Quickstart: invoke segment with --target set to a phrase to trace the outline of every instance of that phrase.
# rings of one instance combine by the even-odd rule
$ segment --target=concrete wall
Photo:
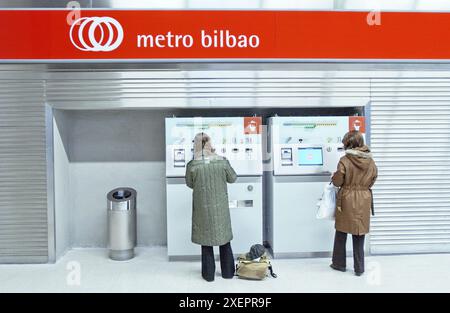
[[[53,127],[54,165],[55,211],[55,233],[56,259],[63,255],[71,246],[71,222],[72,204],[70,190],[70,171],[69,167],[70,165],[67,151],[68,143],[68,131],[70,128],[70,121],[67,117],[67,115],[59,111],[54,111]]]
[[[112,189],[123,186],[135,188],[138,196],[137,209],[138,245],[164,245],[166,241],[165,179],[165,167],[163,162],[73,162],[71,166],[71,183],[73,207],[73,230],[72,235],[74,247],[104,247],[107,243],[107,225],[106,194]]]
[[[138,195],[138,245],[164,245],[166,241],[165,180],[164,145],[164,119],[163,112],[159,111],[55,111],[59,113],[55,118],[66,125],[67,135],[64,141],[67,147],[69,166],[67,175],[70,185],[70,195],[60,185],[56,191],[59,207],[63,207],[63,197],[69,203],[70,217],[70,228],[71,246],[76,247],[106,247],[107,241],[106,194],[112,189],[122,186],[136,188]],[[55,167],[59,168],[64,161],[64,156],[56,157]],[[55,132],[56,145],[61,146],[58,141],[58,133]]]

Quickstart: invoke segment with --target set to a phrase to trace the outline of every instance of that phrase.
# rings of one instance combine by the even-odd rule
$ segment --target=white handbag
[[[318,206],[318,210],[316,216],[319,219],[334,219],[335,217],[336,203],[337,192],[338,188],[336,187],[330,182],[325,185],[322,197],[317,204]]]

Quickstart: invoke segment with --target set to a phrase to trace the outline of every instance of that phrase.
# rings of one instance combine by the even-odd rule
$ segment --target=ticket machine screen
[[[174,166],[177,167],[185,167],[186,159],[185,149],[174,149]]]
[[[310,165],[315,166],[319,166],[323,165],[323,151],[321,147],[308,147],[306,148],[298,148],[298,162],[300,166],[308,166]]]

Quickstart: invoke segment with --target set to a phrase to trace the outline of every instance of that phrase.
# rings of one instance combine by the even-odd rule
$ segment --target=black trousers
[[[333,265],[339,268],[344,269],[346,266],[346,247],[347,233],[336,231],[334,245],[332,260]],[[354,268],[355,272],[360,273],[364,273],[364,243],[365,235],[352,235],[353,245]]]
[[[233,278],[235,271],[235,267],[233,254],[230,242],[219,247],[220,257],[221,273],[223,278]],[[211,246],[201,246],[202,258],[202,276],[205,280],[210,281],[214,281],[215,271],[215,261],[213,247]]]

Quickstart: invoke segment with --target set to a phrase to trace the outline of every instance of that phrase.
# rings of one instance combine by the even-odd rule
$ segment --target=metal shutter
[[[46,149],[44,85],[43,81],[37,80],[17,80],[5,79],[8,74],[2,73],[0,80],[0,263],[39,263],[48,261],[47,181],[46,168]]]
[[[371,254],[395,253],[450,252],[450,78],[420,78],[416,79],[396,78],[394,79],[372,79],[371,98],[371,144],[376,162],[379,169],[379,177],[374,189],[374,198],[376,215],[372,223],[370,239]]]
[[[136,107],[157,108],[222,108],[239,107],[244,108],[261,107],[265,108],[278,107],[341,107],[362,106],[369,102],[369,78],[359,78],[329,77],[325,74],[311,74],[294,71],[160,71],[137,71],[73,72],[55,72],[49,73],[46,83],[46,92],[47,102],[55,108],[67,109],[114,108]]]

